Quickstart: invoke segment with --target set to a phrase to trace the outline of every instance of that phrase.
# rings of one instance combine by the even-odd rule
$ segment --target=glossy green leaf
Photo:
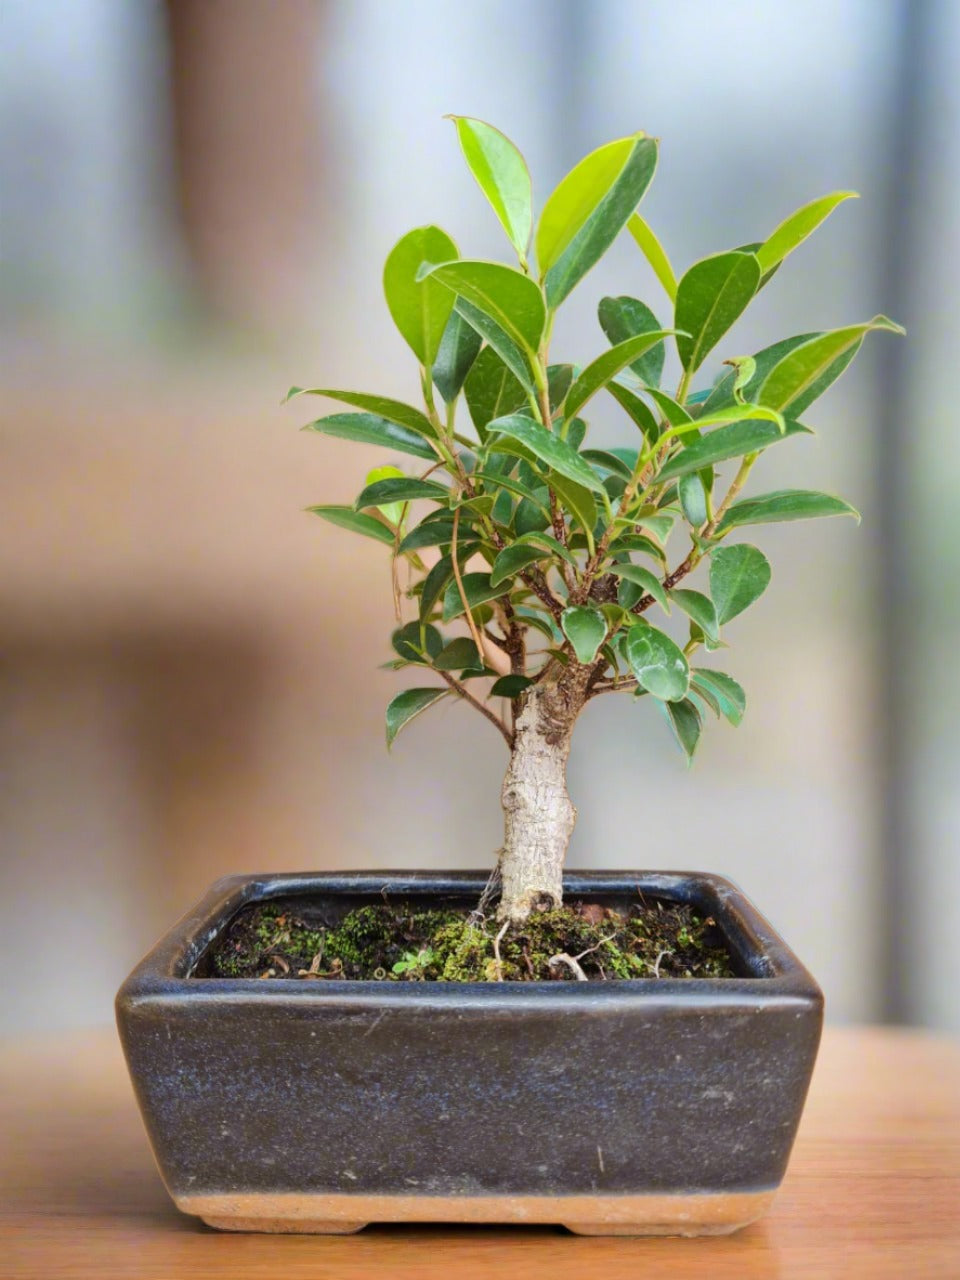
[[[488,346],[483,348],[466,377],[464,385],[464,393],[472,421],[481,438],[485,438],[487,425],[491,420],[508,415],[523,407],[527,402],[527,396],[523,385],[493,348]]]
[[[528,543],[517,543],[507,546],[498,554],[490,574],[491,587],[497,587],[514,577],[531,564],[548,556],[549,552],[544,548]]]
[[[657,142],[640,133],[605,145],[584,158],[559,184],[545,204],[536,233],[537,260],[549,307],[556,308],[611,245],[637,207],[653,176],[657,161]]]
[[[389,749],[401,730],[417,716],[448,694],[448,690],[444,688],[413,688],[405,691],[396,696],[387,707],[386,716],[386,738]]]
[[[787,422],[783,435],[774,423],[762,420],[745,420],[723,426],[693,441],[667,461],[659,472],[659,481],[666,481],[726,460],[761,451],[778,442],[800,434],[810,434],[809,429],[796,422]]]
[[[474,473],[474,479],[483,481],[487,486],[500,488],[518,497],[536,505],[542,510],[545,516],[549,517],[549,510],[545,503],[541,502],[535,490],[510,477],[484,471]]]
[[[467,163],[475,179],[490,203],[520,258],[524,260],[532,229],[532,185],[527,165],[517,147],[499,130],[479,120],[453,116],[458,136]]]
[[[655,443],[659,436],[659,428],[655,416],[643,400],[630,389],[615,379],[607,383],[605,388],[618,402],[641,432],[648,443]]]
[[[553,536],[543,532],[533,531],[518,538],[515,545],[525,545],[529,543],[543,547],[548,553],[563,559],[574,566],[578,563],[572,553]]]
[[[765,556],[758,548],[745,543],[718,547],[712,552],[710,566],[710,590],[716,610],[718,620],[721,625],[729,621],[748,607],[765,591],[771,579],[771,568]]]
[[[706,522],[708,517],[706,491],[701,477],[696,471],[680,477],[678,484],[678,493],[684,517],[690,526],[695,529],[700,529]]]
[[[513,375],[531,395],[535,392],[536,386],[531,369],[530,357],[517,344],[488,314],[463,297],[456,297],[455,309],[495,351]]]
[[[437,455],[421,436],[396,423],[369,413],[340,413],[316,420],[306,425],[303,430],[362,443],[372,444],[423,458],[436,460]]]
[[[548,477],[549,485],[559,500],[563,508],[575,518],[585,533],[591,552],[593,547],[593,532],[596,526],[598,516],[596,504],[590,490],[553,470]]]
[[[443,639],[437,628],[430,624],[422,624],[418,622],[411,622],[393,632],[391,639],[392,646],[401,658],[410,663],[427,664],[443,650]]]
[[[309,512],[320,516],[331,523],[348,530],[374,539],[388,545],[392,546],[395,540],[393,532],[374,517],[360,513],[350,507],[333,505],[318,505],[307,508]]]
[[[670,598],[700,629],[706,637],[715,643],[719,641],[719,624],[714,603],[704,594],[691,589],[677,588],[670,591]]]
[[[456,671],[462,671],[466,670],[479,671],[484,670],[484,663],[472,638],[464,636],[453,638],[436,656],[433,663],[437,670]]]
[[[610,565],[609,572],[619,578],[635,584],[640,587],[658,603],[666,613],[670,614],[670,606],[669,599],[660,579],[652,572],[643,567],[628,563]]]
[[[623,369],[641,355],[663,341],[672,331],[657,330],[635,336],[611,348],[590,363],[573,383],[564,403],[564,413],[566,417],[571,417],[578,413],[589,400]]]
[[[665,561],[665,553],[662,547],[648,537],[631,533],[627,533],[617,537],[610,546],[611,553],[618,554],[629,551],[638,552],[649,555],[661,562]]]
[[[395,502],[402,503],[420,499],[428,499],[445,502],[451,497],[450,491],[444,486],[436,482],[407,477],[395,477],[376,481],[368,485],[357,498],[355,506],[358,511],[368,507],[378,507]]]
[[[689,686],[689,670],[687,660],[678,646],[663,632],[643,622],[639,622],[629,630],[623,643],[623,651],[633,673],[641,687],[659,699],[667,701],[678,701],[685,697]]]
[[[549,365],[547,371],[549,403],[554,412],[560,408],[568,392],[575,375],[574,365],[567,363]]]
[[[435,361],[447,322],[453,307],[453,296],[441,283],[430,278],[420,278],[422,266],[449,262],[458,256],[457,246],[443,231],[433,225],[412,230],[393,247],[385,263],[383,285],[388,307],[398,329],[423,366],[429,369]]]
[[[661,412],[666,422],[672,427],[683,425],[694,421],[692,413],[685,407],[668,394],[656,388],[650,387],[644,389],[654,401]]]
[[[730,252],[711,256],[695,264],[684,275],[678,284],[675,311],[675,328],[692,336],[678,336],[677,345],[681,360],[688,373],[695,372],[708,354],[746,308],[759,286],[761,274],[759,263],[753,254]]]
[[[578,662],[585,665],[592,662],[606,637],[607,625],[605,618],[598,610],[590,607],[573,606],[564,610],[561,619],[561,625],[564,633],[572,645]]]
[[[668,257],[659,240],[648,224],[639,213],[634,213],[629,220],[627,226],[630,233],[640,248],[664,289],[671,302],[675,302],[677,293],[677,281]]]
[[[780,224],[757,250],[756,254],[763,275],[770,271],[812,234],[837,206],[848,199],[857,197],[858,193],[851,191],[840,191],[819,198],[798,209]]]
[[[580,485],[595,492],[602,492],[603,488],[601,480],[593,470],[567,442],[527,417],[517,414],[513,414],[490,421],[486,430],[507,436],[518,441],[554,471]]]
[[[728,510],[718,526],[718,533],[723,533],[732,528],[750,524],[792,521],[802,519],[841,515],[853,516],[859,524],[860,514],[852,505],[835,496],[817,492],[798,490],[780,490],[734,503]]]
[[[368,489],[374,485],[386,481],[406,481],[408,478],[403,471],[393,465],[387,465],[372,469],[366,476],[365,483]],[[403,501],[385,501],[366,505],[374,505],[392,526],[400,526],[404,519],[406,509]]]
[[[697,691],[709,693],[718,704],[721,712],[729,722],[735,726],[740,724],[746,708],[746,696],[740,685],[730,676],[716,670],[701,668],[694,668],[691,674],[691,683]]]
[[[627,481],[631,480],[633,468],[627,461],[612,450],[587,449],[581,451],[581,456],[597,470],[603,470],[616,475]],[[636,461],[636,454],[634,450],[634,466]]]
[[[702,720],[696,705],[689,697],[679,701],[669,702],[662,704],[663,712],[673,731],[675,737],[689,764],[693,760],[702,732]]]
[[[425,621],[431,614],[438,600],[453,576],[452,559],[451,554],[445,554],[432,566],[423,581],[419,603],[419,612],[421,621]]]
[[[770,370],[789,352],[812,338],[820,336],[819,332],[810,332],[781,340],[754,354],[755,371],[741,389],[745,402],[755,401],[760,387]],[[706,414],[735,405],[737,401],[733,391],[738,377],[735,369],[719,380],[709,393],[702,407],[702,413]]]
[[[546,320],[546,310],[542,292],[535,282],[522,272],[496,262],[469,260],[460,260],[429,268],[428,279],[438,281],[486,315],[520,347],[533,355],[538,351]]]
[[[481,349],[482,337],[455,308],[447,322],[432,371],[433,381],[445,401],[450,404],[456,399],[462,389],[465,378],[473,365]]]
[[[436,433],[428,418],[417,408],[384,396],[338,389],[322,388],[310,388],[306,389],[293,387],[287,394],[285,401],[305,395],[317,395],[340,401],[406,428],[424,437],[435,438]]]
[[[490,573],[472,572],[461,576],[464,590],[471,613],[479,605],[505,594],[503,587],[495,587],[491,584]],[[449,583],[443,598],[443,622],[449,622],[464,613],[464,606],[456,580]]]
[[[505,697],[511,699],[517,698],[528,688],[533,684],[533,680],[529,677],[517,674],[511,674],[500,677],[493,685],[490,691],[490,697]]]
[[[423,521],[412,529],[404,536],[399,545],[398,551],[402,554],[434,546],[441,546],[451,541],[453,526],[450,520],[442,521]],[[464,531],[461,524],[461,538]]]
[[[905,333],[901,326],[881,315],[865,323],[823,333],[790,351],[770,370],[759,389],[758,401],[797,416],[825,389],[820,380],[828,379],[826,386],[839,375],[834,370],[835,363],[857,351],[868,331],[884,330],[898,334]]]
[[[640,300],[625,296],[601,298],[598,308],[598,316],[601,327],[612,345],[616,346],[630,338],[663,329],[653,312]],[[665,345],[661,342],[630,363],[629,368],[645,383],[655,386],[659,385],[665,360]]]

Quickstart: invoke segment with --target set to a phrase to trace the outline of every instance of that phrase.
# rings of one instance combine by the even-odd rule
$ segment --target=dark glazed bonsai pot
[[[222,879],[134,970],[116,997],[119,1029],[141,1109],[164,1181],[180,1210],[233,1230],[347,1232],[373,1221],[548,1222],[590,1234],[709,1234],[733,1231],[765,1212],[785,1171],[814,1063],[822,1022],[822,995],[812,977],[737,888],[719,877],[689,873],[578,872],[565,877],[566,894],[612,905],[644,897],[689,902],[718,921],[740,976],[732,979],[473,984],[219,979],[203,977],[209,946],[241,907],[267,898],[287,902],[308,919],[333,922],[348,909],[388,894],[394,900],[474,905],[486,880],[484,874],[372,873],[239,876]]]

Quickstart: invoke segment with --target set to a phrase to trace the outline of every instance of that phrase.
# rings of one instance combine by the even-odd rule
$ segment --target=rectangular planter
[[[221,879],[132,972],[117,995],[118,1025],[135,1089],[163,1179],[179,1208],[217,1227],[239,1230],[346,1232],[372,1221],[548,1222],[595,1234],[708,1234],[734,1231],[765,1212],[784,1173],[815,1060],[822,1020],[822,995],[814,980],[739,890],[722,878],[699,873],[572,873],[565,878],[566,896],[615,905],[643,896],[690,903],[717,920],[741,976],[730,979],[659,979],[534,983],[443,983],[213,979],[202,976],[208,947],[243,905],[279,899],[312,919],[332,921],[351,907],[379,899],[475,905],[486,875],[388,872],[238,876]]]

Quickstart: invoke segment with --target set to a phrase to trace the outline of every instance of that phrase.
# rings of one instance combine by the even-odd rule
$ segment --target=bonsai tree
[[[520,923],[532,909],[561,905],[563,861],[577,816],[564,778],[574,725],[590,699],[621,692],[659,710],[691,761],[708,714],[739,725],[747,700],[737,680],[696,657],[725,647],[723,628],[763,594],[772,573],[763,552],[742,538],[743,530],[768,523],[857,513],[849,503],[829,494],[789,488],[746,495],[746,485],[764,451],[812,433],[800,419],[850,363],[870,330],[903,331],[885,316],[831,331],[807,332],[775,342],[752,355],[714,354],[732,325],[788,257],[851,192],[835,192],[805,205],[761,240],[706,257],[677,277],[661,242],[636,210],[656,170],[659,143],[641,132],[609,143],[582,159],[547,198],[534,228],[531,180],[523,156],[502,133],[476,119],[453,117],[464,158],[512,244],[517,264],[463,258],[451,237],[435,225],[412,229],[390,251],[382,278],[389,312],[418,362],[422,408],[364,391],[292,388],[287,397],[320,394],[352,407],[311,422],[306,430],[377,445],[415,460],[409,472],[388,464],[375,470],[352,505],[319,505],[310,511],[388,548],[396,617],[391,667],[433,677],[399,693],[386,708],[387,746],[409,722],[445,698],[457,699],[487,719],[510,751],[502,795],[506,829],[498,864],[502,926]],[[601,298],[597,314],[608,348],[586,353],[583,364],[550,359],[557,310],[625,228],[647,259],[666,295],[654,308],[629,294]],[[631,448],[599,448],[589,439],[587,413],[600,396],[612,397],[637,431]],[[669,346],[679,358],[679,382],[672,393],[661,386]],[[661,622],[672,614],[673,637]]]

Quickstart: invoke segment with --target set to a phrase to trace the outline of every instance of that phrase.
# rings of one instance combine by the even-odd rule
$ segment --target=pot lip
[[[131,972],[115,997],[118,1016],[144,1001],[189,1002],[190,1006],[259,1003],[309,1009],[324,1005],[395,1008],[474,1006],[509,1008],[533,1004],[539,1009],[565,1009],[643,1003],[650,1006],[761,1011],[793,1005],[798,1013],[823,1007],[823,995],[814,978],[747,896],[730,879],[710,873],[685,871],[569,870],[563,876],[565,894],[642,893],[695,901],[714,916],[750,976],[730,978],[659,978],[613,979],[603,982],[552,982],[398,983],[387,980],[327,980],[317,983],[191,977],[191,971],[219,932],[243,905],[301,893],[357,894],[406,893],[480,894],[489,877],[489,871],[374,870],[333,872],[252,873],[228,875],[216,880],[204,896],[163,936]]]

